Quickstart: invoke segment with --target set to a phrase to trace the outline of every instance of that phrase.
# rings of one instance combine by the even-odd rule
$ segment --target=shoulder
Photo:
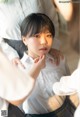
[[[24,54],[22,58],[21,57],[21,62],[25,62],[26,60],[30,58],[24,51]]]

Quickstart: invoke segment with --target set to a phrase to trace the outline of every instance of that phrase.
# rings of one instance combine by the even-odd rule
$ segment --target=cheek
[[[48,46],[51,47],[53,43],[53,41],[54,40],[50,39],[48,41]]]
[[[34,39],[30,39],[28,42],[28,46],[35,47],[35,48],[38,47],[39,43]]]

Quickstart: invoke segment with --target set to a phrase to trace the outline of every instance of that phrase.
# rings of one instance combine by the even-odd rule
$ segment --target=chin
[[[45,55],[49,52],[44,52],[39,55]]]

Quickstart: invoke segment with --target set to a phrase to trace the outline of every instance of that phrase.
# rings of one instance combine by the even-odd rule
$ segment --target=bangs
[[[44,25],[41,23],[36,23],[32,26],[31,27],[29,30],[29,32],[27,36],[30,37],[35,35],[36,34],[41,33],[39,32],[44,32],[45,30],[49,30],[49,28],[45,23]]]
[[[33,36],[38,33],[42,32],[47,29],[49,30],[49,31],[53,36],[54,38],[55,32],[54,26],[52,22],[46,15],[38,13],[36,14],[32,13],[34,14],[29,15],[25,20],[23,20],[21,28],[21,35],[29,37]]]

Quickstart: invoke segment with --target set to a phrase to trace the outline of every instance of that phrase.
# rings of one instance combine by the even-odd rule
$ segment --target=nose
[[[44,44],[42,45],[47,44],[47,40],[45,36],[42,36],[41,39],[41,44]]]

